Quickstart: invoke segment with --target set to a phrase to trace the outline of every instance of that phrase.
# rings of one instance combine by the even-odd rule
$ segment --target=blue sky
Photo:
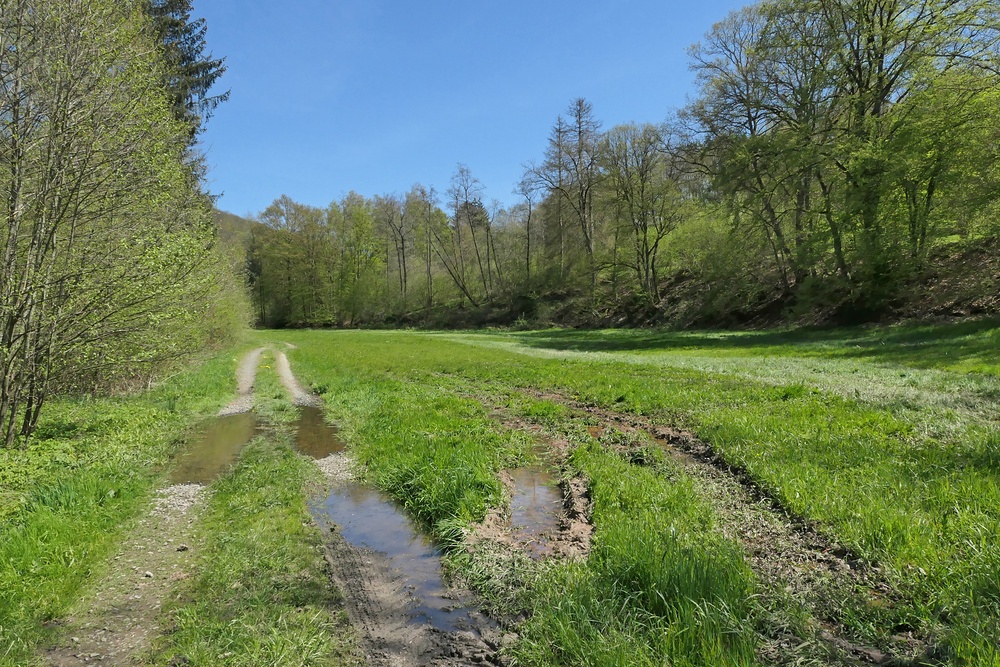
[[[515,203],[512,192],[526,162],[541,159],[551,125],[575,97],[587,97],[605,128],[629,121],[660,122],[692,93],[693,75],[688,71],[687,48],[727,14],[746,3],[737,0],[592,2],[588,0],[467,0],[463,1],[411,0],[194,0],[194,14],[208,19],[208,46],[215,57],[225,56],[228,70],[219,87],[231,89],[231,100],[218,108],[201,140],[208,157],[210,189],[221,196],[218,207],[240,215],[258,213],[282,193],[308,205],[323,206],[352,190],[368,196],[407,191],[417,181],[444,193],[458,163],[465,163],[486,188],[486,198]]]

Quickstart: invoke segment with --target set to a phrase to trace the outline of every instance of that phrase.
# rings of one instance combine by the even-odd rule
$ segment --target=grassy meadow
[[[696,333],[641,331],[566,331],[453,333],[289,331],[260,334],[264,339],[295,343],[289,355],[297,375],[322,396],[372,481],[395,497],[446,543],[457,541],[465,524],[479,519],[501,496],[496,473],[530,457],[530,435],[502,425],[493,412],[499,407],[568,431],[580,417],[567,412],[567,402],[588,405],[691,431],[797,520],[814,527],[880,576],[888,588],[870,596],[859,590],[818,610],[804,609],[759,585],[738,543],[720,530],[711,507],[684,486],[693,483],[668,465],[630,465],[578,427],[568,465],[590,479],[596,533],[588,561],[542,568],[531,581],[530,614],[513,653],[525,664],[659,664],[666,651],[676,664],[757,664],[771,654],[763,648],[789,628],[811,647],[801,660],[828,661],[814,640],[832,623],[856,644],[898,651],[901,636],[915,638],[913,657],[946,664],[1000,664],[1000,464],[998,322],[980,321],[954,324],[811,331]]]
[[[141,395],[103,399],[64,399],[51,404],[28,451],[0,450],[0,665],[41,664],[38,651],[57,631],[51,624],[114,567],[109,560],[168,473],[180,445],[199,421],[214,413],[235,395],[234,370],[242,353],[261,344],[285,351],[299,380],[320,397],[366,478],[394,498],[447,549],[450,571],[479,589],[493,611],[517,625],[503,652],[516,665],[662,665],[673,665],[856,664],[856,647],[883,652],[909,664],[1000,665],[1000,360],[1000,321],[985,320],[951,324],[737,333],[633,331],[260,331],[243,347],[215,357]],[[212,483],[197,526],[202,545],[192,576],[178,581],[160,614],[166,633],[154,638],[147,664],[274,664],[337,665],[358,663],[357,641],[322,565],[319,536],[304,507],[318,472],[290,447],[296,409],[274,375],[274,354],[261,359],[254,409],[269,428],[246,447],[231,471]],[[466,550],[468,528],[505,500],[499,472],[536,460],[540,432],[567,442],[560,475],[586,478],[595,532],[585,561],[533,560],[515,554]],[[644,431],[610,428],[607,419],[684,430],[710,446],[715,470],[753,488],[761,508],[798,531],[815,531],[866,577],[839,579],[819,570],[806,591],[777,585],[734,527],[734,517],[714,488]],[[785,554],[776,544],[772,560],[779,565]]]

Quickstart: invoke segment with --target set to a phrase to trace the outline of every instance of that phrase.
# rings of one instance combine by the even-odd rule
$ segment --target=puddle
[[[303,406],[297,424],[295,444],[297,450],[302,453],[315,459],[322,459],[332,454],[344,451],[346,445],[337,434],[337,429],[325,421],[321,410],[312,406]]]
[[[176,467],[171,476],[171,484],[209,484],[233,463],[241,450],[255,435],[261,432],[254,413],[243,413],[213,418],[207,422],[198,435],[178,458]]]
[[[549,551],[543,537],[554,534],[558,530],[563,504],[561,491],[557,485],[556,477],[548,470],[540,465],[508,470],[515,484],[511,504],[511,526],[513,537],[527,546],[527,550],[534,556],[543,556]]]
[[[379,552],[387,556],[390,564],[401,576],[403,588],[412,596],[413,604],[409,610],[409,621],[414,624],[428,623],[437,629],[445,631],[470,630],[482,625],[484,619],[472,608],[466,607],[450,596],[442,578],[441,553],[430,539],[416,530],[410,520],[393,502],[371,487],[355,483],[349,483],[334,489],[326,499],[316,499],[310,503],[310,510],[322,531],[337,529],[348,543],[354,546]]]
[[[465,630],[477,635],[484,624],[492,628],[492,623],[473,606],[467,606],[453,596],[443,579],[442,553],[428,536],[422,533],[396,503],[373,487],[356,482],[346,482],[334,486],[326,497],[316,497],[310,500],[309,509],[318,526],[325,533],[335,530],[351,547],[380,553],[385,559],[386,571],[390,572],[394,590],[402,592],[406,601],[404,614],[407,624],[417,626],[429,625],[436,630],[448,632]],[[324,421],[322,410],[307,405],[301,410],[295,444],[298,451],[319,460],[345,451],[345,442],[337,435],[337,429]]]

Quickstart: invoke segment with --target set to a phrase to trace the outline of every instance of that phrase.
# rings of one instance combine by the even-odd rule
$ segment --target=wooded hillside
[[[944,1],[780,0],[759,3],[730,14],[690,49],[690,64],[698,79],[698,96],[664,122],[603,127],[598,113],[586,99],[575,99],[555,121],[539,160],[527,163],[512,206],[484,200],[482,183],[461,163],[444,192],[417,184],[408,191],[368,197],[352,193],[321,210],[281,197],[258,216],[247,244],[250,279],[259,322],[272,326],[420,323],[436,325],[559,321],[580,324],[730,325],[749,322],[870,320],[922,309],[912,301],[932,287],[933,275],[962,275],[963,256],[992,244],[998,230],[998,146],[1000,138],[1000,18],[995,4],[982,0]],[[991,300],[968,294],[929,311],[991,309]]]

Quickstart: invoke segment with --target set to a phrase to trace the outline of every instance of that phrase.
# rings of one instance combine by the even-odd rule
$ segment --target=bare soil
[[[73,667],[86,664],[143,665],[151,641],[161,630],[158,624],[160,605],[176,581],[190,577],[190,569],[196,561],[199,541],[194,529],[195,521],[203,501],[204,488],[196,484],[168,486],[158,492],[155,503],[148,515],[140,520],[114,558],[107,573],[92,593],[80,599],[72,613],[57,623],[60,628],[60,641],[44,653],[45,662],[56,667]]]
[[[533,553],[560,558],[583,559],[589,553],[593,527],[591,521],[591,505],[586,478],[567,474],[565,459],[571,448],[570,442],[561,436],[545,434],[539,426],[495,410],[492,416],[508,428],[530,432],[548,451],[552,460],[561,472],[559,486],[563,501],[557,530],[532,537],[541,544],[528,544],[524,539],[520,539],[511,528],[510,501],[514,493],[514,481],[509,471],[501,471],[500,479],[505,489],[506,501],[503,506],[490,509],[482,523],[472,528],[466,538],[470,550],[475,550],[480,542],[488,540]]]

